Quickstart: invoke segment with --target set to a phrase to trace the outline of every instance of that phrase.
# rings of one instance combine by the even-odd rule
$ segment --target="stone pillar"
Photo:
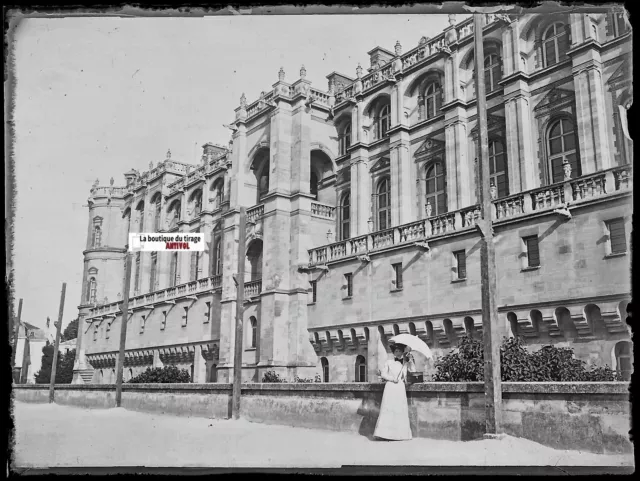
[[[76,354],[73,369],[73,373],[72,384],[83,384],[84,382],[81,376],[81,371],[88,369],[89,366],[86,360],[85,347],[83,342],[88,325],[85,321],[88,312],[88,308],[82,308],[78,316],[78,331],[76,343]]]
[[[587,39],[589,34],[585,32],[585,24],[584,19],[585,15],[580,13],[570,14],[570,24],[572,47],[576,45],[580,45]]]
[[[371,328],[367,346],[367,355],[368,357],[367,362],[368,378],[369,382],[379,382],[377,371],[383,369],[388,356],[382,336],[376,328]]]
[[[304,97],[299,97],[299,101],[294,106],[292,113],[291,140],[292,138],[291,152],[292,160],[296,164],[291,168],[290,185],[291,193],[299,193],[310,194],[310,156],[311,106],[307,107],[304,102]],[[293,84],[294,88],[299,88],[302,86],[309,88],[310,81],[301,80]]]
[[[538,162],[534,154],[534,131],[531,120],[530,99],[528,92],[521,89],[515,96],[506,101],[505,109],[506,131],[506,144],[507,164],[509,183],[509,190],[511,194],[536,188],[539,184],[539,175],[537,167]]]
[[[455,86],[456,84],[454,77],[454,73],[457,69],[454,65],[452,56],[447,56],[444,61],[444,76],[443,95],[444,93],[443,103],[447,103],[457,99]]]
[[[512,64],[511,63],[512,70],[509,72],[512,74],[518,72],[523,72],[523,67],[522,62],[520,56],[520,34],[521,30],[519,21],[515,19],[506,30],[509,30],[511,39],[511,48]],[[504,76],[508,75],[505,70]]]
[[[592,58],[585,68],[585,63],[574,57],[574,82],[575,86],[577,127],[581,166],[583,175],[610,168],[613,164],[609,142],[609,129],[607,123],[607,112],[605,106],[603,81],[599,53],[593,49],[589,52]]]
[[[448,211],[454,211],[471,205],[474,181],[473,176],[473,170],[469,161],[467,153],[468,140],[466,122],[466,116],[463,109],[456,108],[455,114],[447,123],[445,128],[446,150],[447,199],[448,205]]]
[[[503,49],[502,53],[503,77],[506,77],[512,74],[516,71],[516,66],[519,64],[519,60],[514,57],[519,56],[519,51],[514,51],[513,38],[512,40],[513,32],[511,27],[505,26],[502,30],[502,41]]]
[[[413,166],[410,161],[408,139],[408,137],[391,149],[391,195],[392,217],[392,225],[396,226],[408,223],[416,220],[415,205],[415,182],[412,183],[413,178],[412,171]]]
[[[355,151],[351,163],[351,207],[352,237],[364,235],[368,233],[368,223],[369,219],[373,214],[371,208],[371,179],[367,163],[366,151],[361,149],[356,153]]]
[[[153,356],[152,367],[155,368],[162,368],[164,365],[161,360],[160,357],[160,353],[157,349],[153,351]]]
[[[400,225],[400,213],[402,208],[400,199],[401,193],[401,175],[400,173],[401,169],[399,159],[398,146],[395,146],[390,149],[390,191],[391,213],[391,226],[395,226]]]
[[[206,361],[202,354],[202,346],[200,345],[195,346],[194,359],[193,361],[194,365],[193,383],[207,383],[207,370]]]

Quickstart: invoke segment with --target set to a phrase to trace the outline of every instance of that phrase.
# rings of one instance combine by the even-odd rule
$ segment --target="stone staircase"
[[[79,374],[83,384],[91,384],[92,379],[94,374],[94,370],[92,369],[82,369],[84,370],[75,371]]]

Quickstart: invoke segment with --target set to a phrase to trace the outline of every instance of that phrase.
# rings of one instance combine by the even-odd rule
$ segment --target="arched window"
[[[133,377],[133,372],[131,368],[128,371],[127,381],[131,380]]]
[[[171,254],[170,267],[170,287],[176,286],[177,285],[178,263],[178,252],[172,252]]]
[[[157,252],[151,252],[151,257],[150,276],[149,291],[151,292],[157,289]]]
[[[99,248],[101,245],[101,234],[102,234],[100,226],[95,226],[93,232],[92,246],[95,248]]]
[[[438,161],[429,166],[426,171],[426,208],[427,216],[429,217],[443,214],[447,212],[446,189],[446,181],[445,172],[442,163]]]
[[[312,170],[310,174],[310,194],[316,197],[317,199],[318,191],[318,177],[316,173]]]
[[[190,271],[190,281],[194,281],[198,279],[199,271],[199,265],[200,257],[199,252],[192,252],[191,255],[190,262],[191,260]]]
[[[180,220],[181,216],[181,205],[180,201],[176,200],[172,202],[168,210],[168,216],[167,214],[168,222],[168,230],[175,228]]]
[[[489,93],[499,88],[498,82],[502,79],[502,66],[499,54],[495,53],[490,53],[485,56],[484,62],[485,80],[485,85],[486,93]]]
[[[211,201],[213,204],[213,209],[217,209],[221,207],[223,203],[224,199],[224,184],[221,178],[217,180],[217,181],[213,183],[212,188],[212,196]]]
[[[350,118],[340,133],[338,137],[339,147],[339,155],[346,155],[347,151],[351,144],[351,120]]]
[[[154,210],[154,232],[158,232],[161,228],[161,195],[157,193],[153,200]]]
[[[125,243],[127,243],[128,245],[130,229],[131,217],[131,209],[129,208],[125,210],[123,217],[125,221],[126,232]]]
[[[222,274],[222,252],[221,254],[222,241],[220,237],[216,237],[214,241],[214,254],[213,267],[213,271],[212,275],[217,276]]]
[[[346,193],[343,197],[341,202],[339,211],[340,215],[340,239],[345,240],[350,238],[350,194]]]
[[[110,373],[110,378],[108,383],[111,384],[115,384],[117,379],[117,377],[115,369],[112,369]]]
[[[140,202],[136,210],[137,214],[138,224],[139,222],[139,228],[138,232],[144,232],[144,202]]]
[[[213,364],[210,370],[209,382],[215,383],[216,381],[217,383],[217,365]]]
[[[561,182],[564,178],[563,161],[566,159],[571,167],[571,177],[573,178],[581,176],[581,166],[578,158],[578,154],[576,144],[576,134],[573,122],[565,117],[552,123],[549,129],[548,142],[549,161],[551,168],[551,179],[552,183]]]
[[[191,201],[193,204],[192,216],[195,217],[199,215],[202,209],[202,191],[197,189],[191,197]]]
[[[269,191],[269,175],[270,169],[269,154],[267,153],[264,160],[262,162],[257,171],[258,192],[258,196],[257,203],[260,203],[263,196],[267,195]]]
[[[439,114],[442,101],[442,89],[439,82],[430,82],[427,86],[424,92],[424,95],[419,98],[419,120],[424,118],[428,119],[432,118]]]
[[[89,280],[88,284],[87,299],[89,303],[93,304],[97,302],[97,283],[96,279],[93,277]]]
[[[356,359],[355,368],[355,382],[366,382],[366,361],[363,355],[358,355]]]
[[[384,177],[378,184],[377,191],[377,221],[378,223],[377,230],[384,230],[391,227],[391,216],[390,193],[390,181],[388,177]]]
[[[490,141],[489,144],[490,179],[491,184],[496,186],[497,190],[497,196],[500,198],[508,195],[508,180],[504,148],[502,142],[498,141]]]
[[[374,140],[382,139],[386,136],[388,131],[390,127],[390,107],[388,103],[384,103],[379,109],[376,114],[374,118],[374,131],[373,129]]]
[[[251,330],[250,347],[252,348],[256,348],[257,344],[257,321],[255,317],[251,316],[250,318]]]
[[[257,239],[252,241],[248,248],[246,256],[250,267],[250,280],[255,281],[261,279],[261,275],[263,254],[263,244],[261,240]]]
[[[625,381],[629,381],[631,377],[632,367],[631,343],[627,341],[621,341],[616,344],[614,350],[616,366],[616,371]]]
[[[193,383],[194,381],[194,364],[191,364],[190,367],[190,382]]]
[[[329,382],[329,365],[328,361],[326,357],[322,357],[321,360],[321,364],[323,376],[323,382]]]
[[[557,22],[547,28],[544,33],[542,38],[543,44],[543,50],[544,66],[547,67],[554,65],[564,59],[569,48],[569,44],[570,40],[569,35],[570,33],[565,24],[560,22]]]

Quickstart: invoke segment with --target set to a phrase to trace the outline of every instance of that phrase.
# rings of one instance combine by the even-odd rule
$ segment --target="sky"
[[[149,163],[163,161],[169,148],[174,160],[198,164],[204,142],[228,144],[231,132],[222,125],[232,122],[243,92],[249,103],[257,100],[261,91],[269,91],[278,79],[278,70],[283,66],[286,82],[295,83],[303,64],[314,87],[327,91],[326,75],[336,71],[353,78],[359,62],[365,70],[369,67],[368,51],[379,46],[391,51],[399,40],[405,52],[418,45],[421,36],[436,37],[448,24],[448,15],[412,15],[392,14],[388,15],[332,15],[168,17],[145,18],[85,17],[23,19],[14,36],[15,109],[14,168],[16,183],[13,254],[15,314],[19,298],[23,298],[22,320],[44,328],[47,316],[57,321],[62,283],[67,283],[62,327],[78,316],[88,217],[87,199],[91,185],[97,178],[106,187],[113,176],[116,186],[125,184],[123,174],[130,169],[147,170]],[[457,22],[470,15],[456,15]]]

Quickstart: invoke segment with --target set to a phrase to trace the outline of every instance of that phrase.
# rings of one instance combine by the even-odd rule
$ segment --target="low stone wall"
[[[508,434],[529,439],[554,448],[582,450],[598,453],[629,453],[633,450],[628,434],[630,427],[630,409],[628,383],[612,382],[592,383],[503,383],[503,429]],[[253,422],[353,432],[372,437],[378,417],[384,385],[379,383],[362,383],[264,384],[242,384],[242,417]],[[415,437],[454,440],[469,440],[481,437],[484,431],[484,396],[482,383],[426,383],[410,386],[407,391],[412,432]],[[231,384],[137,384],[123,386],[122,407],[131,410],[220,419],[228,419],[231,413]],[[55,401],[59,404],[98,408],[115,407],[115,385],[65,385],[56,387]],[[38,385],[13,386],[15,399],[26,402],[48,403],[48,386]]]

